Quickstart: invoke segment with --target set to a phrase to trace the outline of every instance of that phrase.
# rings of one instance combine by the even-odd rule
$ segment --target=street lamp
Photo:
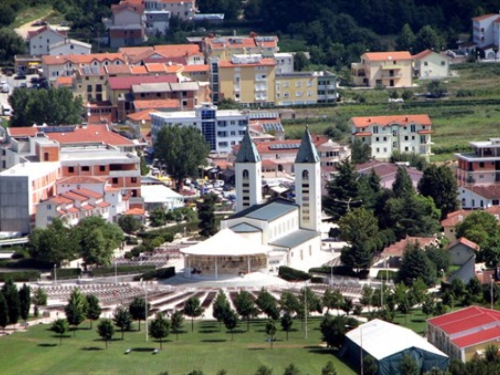
[[[116,258],[114,262],[115,274],[115,284],[118,284],[117,269],[117,263]]]
[[[54,264],[54,282],[56,286],[57,284],[57,277],[56,270],[57,264]]]
[[[144,288],[145,294],[145,328],[146,342],[148,342],[148,305],[147,292],[147,288],[144,282],[144,286],[143,284],[143,280],[141,277],[140,282],[141,286],[145,287]]]
[[[304,307],[304,315],[305,325],[304,323],[305,329],[305,339],[308,339],[308,324],[307,320],[308,314],[307,292],[307,286],[308,284],[306,280],[305,284],[304,293],[304,302],[305,300]]]

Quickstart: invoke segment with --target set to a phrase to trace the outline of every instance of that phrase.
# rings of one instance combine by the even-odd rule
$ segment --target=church
[[[295,201],[280,198],[264,201],[262,191],[261,158],[248,132],[243,137],[235,163],[236,213],[221,222],[221,230],[211,238],[193,246],[181,250],[185,256],[185,272],[202,272],[205,276],[214,275],[217,279],[220,275],[243,274],[258,271],[262,272],[275,271],[278,267],[283,265],[307,271],[321,250],[320,226],[321,222],[321,188],[320,159],[309,132],[306,127],[295,161]]]

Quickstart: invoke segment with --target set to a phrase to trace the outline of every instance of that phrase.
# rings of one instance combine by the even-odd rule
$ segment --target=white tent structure
[[[432,345],[427,340],[411,330],[403,327],[380,320],[375,319],[362,325],[346,334],[346,341],[342,351],[342,355],[347,357],[352,363],[359,367],[364,356],[369,355],[373,357],[378,363],[378,375],[389,375],[400,374],[400,364],[404,355],[410,355],[415,361],[419,369],[419,374],[435,368],[445,371],[448,365],[449,359],[447,355]]]
[[[237,234],[230,229],[226,228],[221,230],[216,234],[208,239],[195,245],[180,250],[185,256],[185,273],[191,275],[200,273],[212,275],[218,280],[220,274],[226,274],[230,275],[251,273],[263,269],[267,269],[267,254],[271,247],[255,243]]]

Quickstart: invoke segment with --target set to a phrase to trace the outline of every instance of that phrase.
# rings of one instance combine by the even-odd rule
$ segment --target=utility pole
[[[306,286],[304,289],[304,299],[305,301],[304,306],[305,332],[305,339],[308,339],[308,330],[307,319],[308,313],[307,294],[307,283],[306,281]]]
[[[493,285],[493,275],[491,275],[490,278],[490,308],[493,309],[494,307],[494,302]]]

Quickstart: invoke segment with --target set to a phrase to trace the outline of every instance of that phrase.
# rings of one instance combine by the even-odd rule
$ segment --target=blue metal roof
[[[319,232],[314,231],[310,230],[300,229],[292,233],[270,242],[270,245],[274,245],[287,248],[293,248],[307,241],[319,236]]]
[[[233,232],[240,233],[248,233],[259,232],[262,230],[258,228],[247,223],[241,223],[230,228]]]
[[[277,198],[277,199],[269,201],[263,204],[255,205],[239,212],[230,217],[229,219],[244,218],[248,218],[270,222],[275,220],[283,216],[288,213],[298,209],[298,205],[291,201],[281,198]]]

